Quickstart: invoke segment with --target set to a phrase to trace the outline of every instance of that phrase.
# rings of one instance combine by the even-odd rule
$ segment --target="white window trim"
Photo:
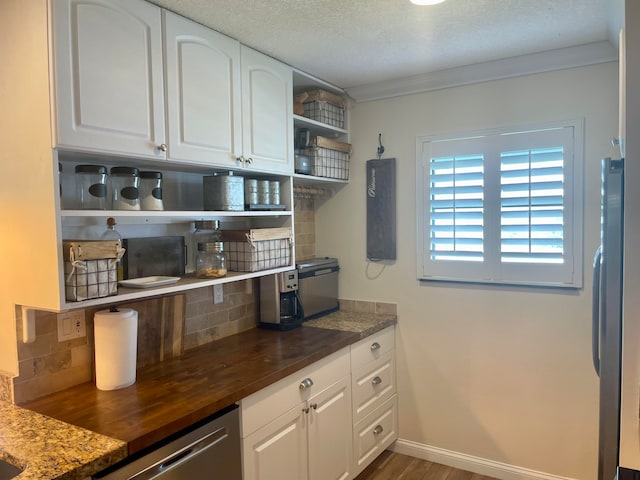
[[[584,189],[584,118],[560,121],[486,129],[475,131],[454,133],[443,135],[428,135],[416,137],[416,251],[417,279],[422,280],[435,280],[480,283],[575,288],[583,288],[583,223]],[[510,265],[499,261],[499,255],[492,254],[497,260],[494,266],[489,266],[489,262],[429,261],[429,228],[428,221],[429,189],[426,182],[429,177],[429,172],[425,170],[425,162],[428,169],[428,160],[425,150],[431,143],[511,133],[566,128],[573,128],[573,154],[571,158],[565,158],[564,209],[565,221],[570,224],[567,232],[571,237],[565,241],[568,270],[558,275],[559,280],[549,280],[550,273],[554,270],[555,265],[529,264],[515,263]],[[490,249],[500,249],[500,239],[494,237],[500,234],[499,225],[491,224],[501,220],[499,215],[486,215],[485,220],[485,248]],[[498,177],[489,173],[485,177],[485,202],[487,195],[499,195],[500,187],[494,183]],[[527,278],[523,280],[521,275],[524,267],[527,271]],[[441,264],[434,269],[436,263]]]

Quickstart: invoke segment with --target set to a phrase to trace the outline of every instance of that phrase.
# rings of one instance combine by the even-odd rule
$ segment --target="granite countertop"
[[[20,407],[9,405],[0,410],[0,458],[28,468],[16,479],[82,479],[195,423],[263,388],[335,352],[395,323],[396,316],[338,311],[327,316],[305,322],[301,328],[283,332],[255,328],[188,351],[180,357],[137,370],[136,384],[119,390],[99,391],[93,383],[84,383],[30,402]]]
[[[127,447],[125,442],[104,436],[30,411],[5,402],[0,402],[0,458],[25,470],[14,479],[19,480],[68,479],[83,479],[126,457]]]

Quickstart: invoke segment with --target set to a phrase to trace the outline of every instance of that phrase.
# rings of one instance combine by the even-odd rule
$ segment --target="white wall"
[[[407,440],[525,468],[573,478],[588,479],[596,478],[597,454],[597,379],[591,364],[591,256],[599,241],[599,213],[600,157],[616,155],[610,140],[617,132],[617,63],[608,64],[529,76],[358,104],[350,112],[353,149],[351,183],[317,209],[317,254],[337,256],[341,263],[340,290],[341,298],[397,302],[399,315],[397,367],[400,403],[400,437]],[[585,117],[585,176],[584,289],[576,291],[439,283],[420,283],[416,280],[415,225],[415,136],[574,118]],[[376,156],[378,132],[382,132],[387,157],[397,157],[397,203],[398,259],[373,280],[382,267],[366,263],[365,161]]]

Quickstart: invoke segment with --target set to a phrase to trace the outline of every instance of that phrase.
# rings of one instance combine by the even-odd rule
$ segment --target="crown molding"
[[[618,51],[609,41],[601,41],[582,45],[469,65],[392,80],[357,86],[345,89],[348,95],[357,102],[364,102],[405,95],[514,77],[610,62],[618,62]]]

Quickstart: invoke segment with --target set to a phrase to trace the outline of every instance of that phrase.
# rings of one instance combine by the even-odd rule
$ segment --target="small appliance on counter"
[[[297,264],[300,296],[305,320],[319,317],[330,313],[339,310],[338,291],[338,280],[339,266],[337,258],[321,257],[304,260]]]
[[[266,276],[260,278],[260,326],[266,328],[281,330],[290,330],[300,325],[304,318],[302,306],[298,290],[298,273],[296,269],[288,271]]]

